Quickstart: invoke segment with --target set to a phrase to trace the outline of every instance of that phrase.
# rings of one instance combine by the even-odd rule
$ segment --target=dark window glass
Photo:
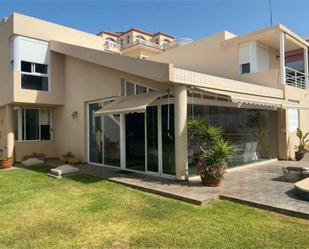
[[[129,82],[127,82],[126,85],[126,94],[127,96],[132,95],[136,94],[135,93],[134,88],[134,84]]]
[[[104,132],[103,130],[104,144],[103,146],[104,150],[104,164],[106,165],[110,165],[120,167],[120,124],[119,126],[120,120],[120,116],[112,115],[110,116],[104,116],[103,119],[103,126]]]
[[[250,63],[244,63],[246,64],[242,64],[241,67],[241,74],[245,74],[250,73]]]
[[[47,74],[47,65],[43,64],[41,64],[35,63],[35,72],[38,73]]]
[[[150,106],[152,107],[148,107],[146,112],[147,118],[147,169],[148,171],[157,172],[158,172],[158,120],[157,116],[158,114],[157,107],[155,106]]]
[[[50,122],[50,111],[48,110],[41,110],[40,113],[40,126],[41,136],[41,140],[49,140],[51,139]]]
[[[136,85],[136,94],[148,93],[147,92],[147,88],[143,86],[139,85]]]
[[[22,89],[38,90],[43,91],[48,91],[48,77],[22,74]]]
[[[15,140],[16,140],[20,139],[18,137],[18,109],[15,109],[14,112],[14,132]]]
[[[126,168],[129,169],[141,171],[145,171],[145,124],[144,113],[131,113],[125,115],[125,125],[126,131],[125,129],[126,155]]]
[[[103,144],[102,137],[102,118],[99,116],[95,116],[95,111],[96,111],[101,108],[101,103],[92,103],[94,104],[89,104],[89,110],[88,108],[89,114],[89,118],[88,120],[89,124],[89,128],[88,132],[89,136],[89,161],[94,163],[98,163],[102,164],[102,158],[103,160],[102,153],[102,148]]]
[[[232,144],[234,152],[229,163],[229,168],[267,159],[276,158],[277,154],[277,115],[276,111],[226,107],[199,105],[193,104],[195,105],[188,104],[188,117],[199,117],[207,124],[214,125],[223,129],[223,137]],[[190,129],[188,129],[188,155],[189,171],[191,175],[197,174],[196,168],[200,151],[199,142]]]
[[[21,62],[21,71],[24,72],[30,72],[31,73],[32,72],[31,67],[31,63],[30,62],[22,61]]]
[[[175,175],[175,142],[174,121],[174,106],[175,105],[172,104],[168,105],[163,105],[162,108],[162,124],[161,122],[162,128],[162,159],[163,173],[168,174]]]
[[[39,110],[37,109],[26,109],[24,110],[25,114],[25,120],[26,140],[39,140]]]

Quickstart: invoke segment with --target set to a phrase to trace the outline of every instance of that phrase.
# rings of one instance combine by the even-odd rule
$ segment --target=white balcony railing
[[[118,43],[113,41],[107,40],[104,44],[104,49],[110,51],[119,53],[121,49],[121,45]]]
[[[309,75],[291,68],[289,67],[285,67],[285,70],[286,84],[291,86],[303,89],[309,89],[309,83],[308,81],[309,77],[308,77]]]
[[[127,44],[122,46],[122,50],[123,49],[136,45],[142,44],[150,47],[159,49],[163,49],[161,45],[154,43],[150,42],[150,41],[137,38],[134,42],[130,43]]]

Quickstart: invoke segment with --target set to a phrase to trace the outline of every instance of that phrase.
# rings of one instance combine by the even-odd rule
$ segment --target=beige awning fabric
[[[289,101],[283,99],[267,97],[243,94],[230,91],[226,91],[214,89],[204,88],[197,87],[196,89],[203,91],[208,93],[215,94],[227,97],[234,103],[241,104],[252,105],[262,107],[262,106],[274,108],[283,108],[285,109],[289,108],[300,109],[309,109],[309,106],[300,105],[297,103]]]
[[[124,96],[118,98],[95,112],[95,116],[103,115],[116,114],[137,113],[145,112],[148,105],[154,101],[158,98],[163,96],[167,94],[167,92],[163,91],[152,91],[150,92],[136,95]]]

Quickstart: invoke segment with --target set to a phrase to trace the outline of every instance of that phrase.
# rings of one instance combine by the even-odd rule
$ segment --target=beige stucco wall
[[[24,156],[26,155],[30,155],[34,153],[41,153],[45,154],[47,158],[55,157],[55,153],[54,142],[53,140],[49,141],[31,141],[15,142],[15,160],[18,161],[22,161]]]
[[[8,19],[14,19],[14,34],[29,37],[46,41],[55,40],[77,45],[84,46],[95,49],[103,50],[104,39],[100,36],[93,35],[89,33],[84,32],[71,28],[49,22],[35,18],[15,13]]]
[[[5,106],[1,107],[0,108],[0,150],[5,150],[6,144],[6,110]],[[2,155],[1,151],[0,153],[0,157]]]
[[[12,34],[13,26],[13,19],[9,19],[5,22],[0,22],[0,106],[4,105],[4,104],[12,102],[13,98],[13,76],[10,61],[10,50],[11,52],[10,45],[10,39],[9,39]]]
[[[161,62],[171,63],[176,67],[198,72],[247,82],[251,83],[255,83],[270,87],[279,86],[277,72],[274,70],[279,68],[279,62],[277,59],[278,52],[271,49],[269,50],[270,58],[270,72],[266,71],[267,72],[245,75],[240,75],[239,56],[238,45],[222,46],[221,42],[235,36],[232,34],[225,31],[209,36],[188,44],[178,47],[176,47],[148,58],[150,60]]]
[[[309,94],[308,90],[305,90],[293,87],[287,85],[285,86],[284,87],[285,97],[287,100],[294,101],[298,101],[300,105],[304,105],[308,106],[309,104]],[[299,144],[298,143],[298,139],[295,132],[292,133],[288,132],[288,116],[286,115],[287,116],[285,120],[286,132],[285,137],[287,145],[287,157],[290,158],[294,158],[294,150],[295,152],[294,146]],[[300,109],[299,112],[299,128],[305,133],[309,132],[309,110],[307,109]]]
[[[168,86],[167,84],[155,82],[144,78],[138,77],[84,61],[68,56],[65,57],[65,101],[64,106],[55,107],[55,110],[53,114],[54,128],[55,156],[59,156],[69,151],[82,158],[82,160],[86,161],[87,135],[86,131],[87,127],[86,108],[86,102],[107,98],[113,96],[117,96],[121,94],[121,85],[122,79],[130,80],[130,81],[143,84],[158,89],[167,90]],[[78,111],[78,117],[75,121],[71,118],[74,111]]]
[[[145,56],[147,57],[152,56],[163,51],[159,50],[160,49],[150,49],[143,45],[135,45],[135,46],[128,49],[122,51],[122,55],[128,56],[136,58],[140,58],[141,56]]]
[[[64,55],[55,52],[51,52],[50,65],[50,87],[49,91],[41,91],[22,89],[21,86],[21,71],[12,71],[14,78],[14,103],[31,103],[29,104],[35,103],[51,105],[60,105],[64,104],[64,92],[65,88],[64,75],[65,68],[64,61]]]

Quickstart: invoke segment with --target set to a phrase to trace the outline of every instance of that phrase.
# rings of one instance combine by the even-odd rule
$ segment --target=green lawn
[[[0,171],[0,248],[100,248],[239,248],[249,249],[254,248],[309,248],[309,221],[289,217],[236,204],[226,201],[215,201],[205,206],[201,207],[135,190],[121,185],[97,178],[88,176],[78,176],[57,180],[50,178],[45,174],[48,170],[47,166],[28,169],[13,169]]]

